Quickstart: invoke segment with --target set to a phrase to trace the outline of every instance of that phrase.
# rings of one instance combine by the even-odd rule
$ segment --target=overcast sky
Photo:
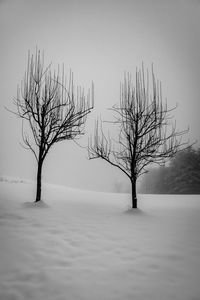
[[[67,73],[71,67],[74,73],[75,82],[88,89],[93,79],[95,86],[95,108],[94,115],[88,118],[89,131],[92,127],[94,116],[100,114],[104,117],[107,113],[106,109],[118,101],[119,97],[119,85],[125,71],[129,71],[134,75],[136,67],[140,67],[143,60],[145,66],[149,68],[153,62],[156,77],[162,81],[163,97],[167,99],[169,107],[178,104],[178,108],[174,113],[178,129],[184,129],[190,126],[190,141],[199,140],[200,121],[199,117],[200,99],[200,1],[194,0],[160,1],[148,0],[144,1],[124,0],[107,1],[83,0],[34,0],[0,0],[0,38],[1,44],[0,67],[1,98],[0,107],[0,137],[1,141],[0,154],[0,175],[7,175],[33,179],[36,175],[36,165],[33,155],[20,146],[21,136],[21,120],[5,111],[4,106],[11,108],[17,85],[22,79],[26,66],[28,50],[35,51],[36,46],[45,52],[45,60],[47,64],[52,61],[55,66],[64,63]],[[71,142],[62,142],[51,149],[45,161],[43,175],[44,181],[52,182],[85,188],[107,189],[116,181],[125,180],[118,170],[112,168],[102,161],[87,161],[87,152],[80,149]],[[79,142],[85,145],[87,140],[83,139]]]

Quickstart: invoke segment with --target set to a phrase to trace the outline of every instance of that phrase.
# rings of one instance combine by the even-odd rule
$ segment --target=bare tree
[[[20,87],[18,87],[17,98],[13,101],[17,108],[16,115],[28,122],[32,135],[32,139],[30,139],[30,134],[24,133],[24,126],[22,126],[22,135],[24,144],[27,149],[32,151],[37,161],[37,181],[36,202],[41,201],[41,182],[42,168],[44,160],[51,147],[56,143],[65,140],[74,140],[79,136],[84,134],[84,127],[87,115],[90,113],[93,107],[93,84],[86,97],[84,91],[81,87],[77,87],[75,93],[75,90],[72,71],[67,81],[64,72],[64,68],[62,68],[61,76],[59,69],[56,71],[51,71],[51,64],[45,68],[44,63],[44,57],[39,50],[36,50],[36,54],[31,56],[29,52],[27,67],[25,74]]]
[[[176,131],[176,122],[172,122],[170,114],[173,109],[168,109],[167,102],[163,103],[162,96],[161,83],[155,79],[152,66],[151,87],[149,84],[149,74],[148,69],[145,75],[143,65],[141,70],[136,70],[136,80],[134,85],[130,74],[125,73],[123,82],[120,86],[120,101],[119,105],[115,105],[111,109],[114,113],[115,117],[114,121],[108,122],[118,126],[118,136],[117,140],[105,135],[102,128],[102,121],[97,120],[94,132],[94,137],[90,138],[88,147],[89,159],[101,158],[110,164],[120,169],[131,180],[132,194],[132,208],[137,208],[136,183],[138,177],[147,171],[147,166],[152,163],[163,165],[167,159],[173,157],[183,144],[181,140],[182,135],[188,131]],[[152,93],[148,90],[152,87]]]

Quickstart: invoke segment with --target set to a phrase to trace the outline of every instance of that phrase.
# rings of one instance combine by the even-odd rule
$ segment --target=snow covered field
[[[200,300],[200,196],[181,196],[139,195],[139,209],[135,211],[129,211],[129,196],[124,194],[116,194],[89,192],[45,184],[43,191],[44,204],[37,206],[29,203],[34,200],[34,185],[20,180],[10,180],[0,182],[0,300],[7,300],[135,300]]]

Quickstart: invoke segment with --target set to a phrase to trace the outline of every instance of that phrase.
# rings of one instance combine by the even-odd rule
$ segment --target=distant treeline
[[[142,177],[141,183],[138,189],[139,193],[167,194],[200,194],[200,148],[196,149],[190,147],[178,153],[170,162],[168,166],[164,166],[152,169],[146,174]]]

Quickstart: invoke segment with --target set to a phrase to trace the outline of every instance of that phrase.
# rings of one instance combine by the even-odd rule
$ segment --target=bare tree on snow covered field
[[[38,49],[34,55],[28,55],[28,62],[24,77],[17,91],[17,96],[14,102],[17,109],[14,113],[29,124],[31,134],[25,133],[24,126],[22,126],[22,135],[24,144],[27,149],[32,151],[37,161],[37,181],[36,202],[41,201],[41,179],[43,162],[50,149],[55,143],[66,140],[74,140],[79,136],[84,134],[84,127],[87,115],[90,113],[93,107],[93,84],[86,96],[82,87],[74,87],[73,74],[71,71],[67,81],[64,71],[64,67],[60,73],[59,66],[57,71],[51,69],[51,64],[45,67],[44,62],[44,57]]]
[[[176,128],[176,123],[172,121],[171,112],[176,108],[168,109],[166,100],[163,104],[162,96],[161,83],[155,79],[153,68],[151,74],[151,86],[152,92],[150,93],[149,75],[148,68],[145,74],[143,65],[141,70],[136,70],[136,79],[134,84],[130,73],[125,73],[123,82],[120,86],[120,100],[118,105],[114,105],[111,109],[114,113],[115,119],[109,122],[118,127],[118,135],[117,139],[112,138],[104,134],[101,120],[97,119],[93,138],[90,138],[88,148],[89,159],[101,158],[113,166],[118,168],[130,179],[132,190],[132,208],[137,208],[136,183],[138,177],[147,171],[147,165],[154,163],[162,165],[179,151],[185,143],[182,142],[182,137],[188,130],[179,132]]]

